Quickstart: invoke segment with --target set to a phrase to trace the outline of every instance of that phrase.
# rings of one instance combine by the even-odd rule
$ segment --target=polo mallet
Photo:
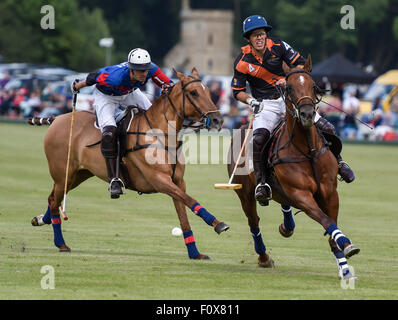
[[[64,193],[63,202],[63,206],[61,207],[60,205],[59,210],[59,211],[61,215],[64,220],[68,220],[68,216],[66,212],[66,196],[67,192],[68,174],[69,168],[70,156],[72,140],[73,127],[74,119],[76,104],[77,97],[77,93],[76,92],[73,96],[72,112],[70,130],[69,138],[68,151],[66,169],[65,180]]]
[[[253,114],[250,121],[245,138],[243,143],[239,154],[232,173],[230,178],[227,184],[214,184],[214,188],[216,189],[233,190],[240,189],[242,188],[242,184],[233,184],[232,181],[233,179],[239,163],[249,135],[250,130],[253,124],[254,116],[254,114]]]

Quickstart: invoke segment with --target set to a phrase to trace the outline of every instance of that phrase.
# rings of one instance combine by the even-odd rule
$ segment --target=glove
[[[166,92],[170,92],[171,89],[174,85],[174,83],[170,82],[172,83],[164,84],[162,87],[161,94],[168,93]]]
[[[71,92],[74,94],[76,94],[80,92],[81,91],[77,90],[75,86],[77,82],[78,84],[79,80],[80,79],[76,79],[72,82],[71,87]]]
[[[255,99],[251,97],[249,97],[246,101],[250,106],[251,107],[253,108],[253,112],[256,114],[262,111],[263,109],[263,107],[261,103]]]

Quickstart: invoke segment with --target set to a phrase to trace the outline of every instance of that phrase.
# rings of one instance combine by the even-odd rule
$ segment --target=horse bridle
[[[313,90],[314,90],[315,98],[316,96],[315,101],[312,97],[308,96],[303,96],[296,100],[292,97],[291,87],[287,85],[285,90],[286,91],[282,93],[285,98],[285,102],[287,100],[286,99],[291,103],[294,109],[294,110],[287,108],[288,112],[292,115],[293,118],[299,118],[299,112],[302,107],[306,105],[309,105],[315,109],[317,104],[322,101],[322,96],[320,97],[317,96],[323,91],[314,83]],[[287,83],[289,77],[293,74],[303,73],[308,74],[312,79],[311,75],[308,71],[304,70],[295,70],[288,73],[285,78]],[[303,102],[301,102],[305,99],[307,99],[307,101]]]
[[[293,136],[294,129],[291,130],[291,134],[288,133],[289,139],[282,148],[283,148],[291,142],[300,153],[305,157],[301,159],[292,159],[287,159],[291,162],[298,162],[304,160],[309,160],[311,164],[317,186],[317,194],[320,194],[321,187],[316,167],[317,158],[326,150],[324,143],[320,151],[317,151],[311,137],[310,131],[306,130],[307,142],[309,149],[309,154],[307,154],[300,149],[299,146],[294,143]],[[322,100],[322,94],[320,98],[317,96],[323,92],[314,82],[313,88],[315,96],[315,100],[309,96],[303,96],[296,100],[293,99],[291,95],[291,88],[287,84],[285,93],[281,92],[284,96],[286,106],[286,99],[292,104],[294,111],[287,107],[286,108],[291,115],[294,119],[293,127],[296,125],[296,121],[300,118],[300,108],[306,105],[309,105],[315,109],[317,104]],[[295,70],[288,73],[285,78],[287,83],[289,77],[293,74],[303,73],[307,74],[312,78],[309,72],[305,70]],[[308,101],[301,102],[306,99]],[[288,128],[286,125],[286,131]]]
[[[198,121],[196,118],[197,122],[201,122],[207,129],[210,125],[210,119],[208,116],[209,113],[218,112],[218,110],[209,111],[205,113],[198,107],[186,92],[187,90],[187,86],[195,82],[200,82],[201,84],[201,80],[197,78],[195,78],[190,81],[184,84],[181,82],[182,93],[183,97],[182,111],[182,115],[178,111],[171,99],[169,95],[169,92],[166,92],[166,96],[170,104],[177,115],[181,120],[183,120],[187,119],[186,115],[185,114],[185,98],[189,99],[188,100],[201,117]],[[166,119],[167,120],[165,112],[167,111],[165,109],[164,111],[164,115]]]

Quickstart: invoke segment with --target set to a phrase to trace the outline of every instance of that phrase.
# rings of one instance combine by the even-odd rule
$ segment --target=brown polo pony
[[[325,140],[314,124],[314,119],[316,111],[316,103],[319,102],[317,88],[310,74],[311,68],[311,57],[309,56],[303,69],[299,68],[289,69],[286,78],[286,87],[282,92],[284,96],[286,107],[286,120],[278,129],[271,140],[269,152],[266,156],[270,155],[268,163],[273,169],[269,183],[273,192],[273,199],[281,204],[285,219],[279,230],[284,237],[292,236],[294,228],[294,222],[289,205],[294,207],[304,212],[311,218],[320,223],[329,236],[329,243],[332,251],[338,263],[340,277],[347,279],[354,277],[348,267],[346,259],[359,252],[359,248],[353,245],[349,239],[336,227],[339,208],[339,199],[337,189],[337,178],[338,168],[336,159],[330,150]],[[235,176],[232,183],[239,183],[243,185],[242,189],[235,190],[240,199],[242,208],[246,214],[254,242],[255,250],[259,255],[258,259],[260,267],[273,267],[274,263],[266,251],[259,228],[259,222],[254,195],[255,185],[253,173]],[[230,177],[235,164],[233,158],[228,167]],[[233,139],[241,139],[245,134],[236,134]],[[290,223],[289,229],[284,225]],[[235,144],[232,140],[231,146]]]
[[[186,188],[183,176],[185,167],[181,153],[177,156],[179,149],[176,140],[178,135],[183,127],[183,121],[188,118],[195,119],[205,122],[208,128],[215,128],[220,131],[223,121],[219,112],[211,100],[209,89],[200,82],[198,71],[194,68],[190,77],[174,70],[179,80],[171,90],[159,97],[148,111],[139,113],[135,115],[127,133],[126,148],[131,151],[126,153],[123,160],[124,167],[128,169],[128,176],[122,175],[122,179],[127,188],[143,193],[161,192],[172,197],[178,216],[190,259],[208,259],[208,256],[201,254],[197,250],[185,208],[187,206],[220,234],[230,227],[226,224],[219,221],[204,208],[193,198],[185,192]],[[63,238],[60,226],[59,208],[63,198],[66,168],[68,144],[71,120],[71,112],[57,117],[51,124],[45,137],[44,146],[50,173],[54,183],[53,189],[48,198],[48,211],[42,218],[45,224],[52,223],[54,230],[54,244],[62,251],[70,251]],[[95,115],[90,112],[75,112],[67,191],[74,189],[84,181],[92,176],[96,176],[108,182],[106,165],[100,150],[100,145],[96,142],[101,140],[101,131],[94,127]],[[32,224],[36,226],[44,223],[38,223],[40,216],[33,217]],[[39,119],[34,119],[35,124]],[[167,159],[174,159],[174,162]]]

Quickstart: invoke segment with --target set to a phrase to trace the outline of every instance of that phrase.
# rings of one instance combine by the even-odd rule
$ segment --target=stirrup
[[[272,190],[269,184],[267,183],[260,183],[256,186],[255,190],[255,194],[256,194],[259,187],[265,187],[267,190],[267,199],[263,199],[266,200],[271,200],[272,198]]]
[[[111,191],[111,185],[116,182],[120,184],[121,190],[123,192],[119,194],[119,193],[112,195],[112,192],[110,197],[115,196],[119,197],[120,194],[125,194],[125,186],[123,182],[120,178],[112,178],[111,182],[110,180],[108,191]]]

